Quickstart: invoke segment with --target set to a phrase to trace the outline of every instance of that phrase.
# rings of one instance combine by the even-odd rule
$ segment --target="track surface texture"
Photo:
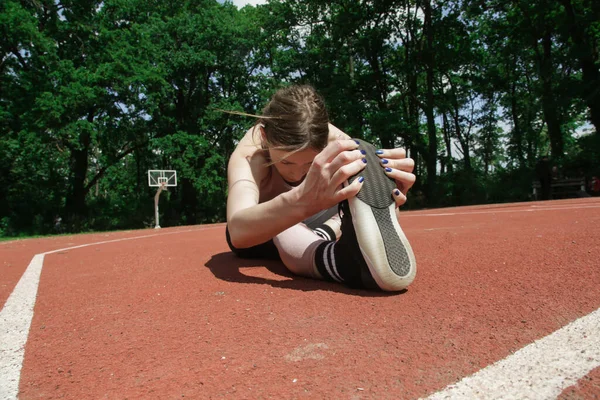
[[[600,199],[573,200],[478,206],[401,213],[400,223],[412,245],[419,266],[415,282],[404,292],[393,294],[346,289],[341,285],[294,277],[278,262],[236,259],[227,249],[224,224],[26,240],[0,243],[0,304],[6,309],[34,255],[45,253],[21,369],[16,379],[19,399],[229,398],[358,399],[416,399],[447,392],[438,393],[493,364],[512,357],[531,344],[600,309]],[[575,374],[570,382],[545,382],[544,386],[557,386],[551,396],[545,392],[531,398],[592,399],[600,397],[600,357],[587,347],[585,361],[592,366]],[[477,398],[503,398],[503,392],[481,392]],[[525,365],[515,376],[525,380],[532,369]],[[0,353],[5,364],[15,351]],[[581,341],[594,334],[593,329],[581,334]],[[17,337],[5,326],[4,338]],[[543,361],[533,359],[525,361],[538,365]],[[17,395],[4,392],[5,399]]]

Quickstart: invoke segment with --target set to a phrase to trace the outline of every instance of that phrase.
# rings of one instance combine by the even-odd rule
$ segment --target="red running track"
[[[418,270],[416,281],[402,294],[383,294],[347,289],[339,285],[291,276],[280,263],[237,259],[228,252],[223,225],[213,225],[17,241],[0,244],[0,301],[3,305],[35,254],[90,243],[151,235],[155,236],[95,245],[46,255],[20,377],[19,399],[56,398],[266,398],[405,399],[425,397],[512,354],[519,349],[600,308],[600,202],[597,198],[574,200],[456,208],[403,213],[401,223],[417,256]],[[596,368],[560,394],[561,399],[598,398],[600,391],[600,368]]]

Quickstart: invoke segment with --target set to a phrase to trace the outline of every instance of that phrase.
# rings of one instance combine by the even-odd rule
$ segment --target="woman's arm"
[[[232,244],[237,248],[246,248],[266,242],[284,230],[300,222],[306,218],[303,211],[300,207],[295,207],[293,197],[290,192],[283,193],[268,201],[259,204],[259,189],[261,180],[265,178],[266,173],[262,173],[265,169],[266,160],[260,156],[250,157],[236,152],[232,156],[229,162],[228,170],[229,190],[227,202],[227,214],[228,228]]]
[[[316,156],[302,184],[266,202],[259,204],[259,192],[260,184],[267,175],[266,160],[257,152],[251,135],[247,134],[237,147],[230,159],[228,169],[229,193],[227,203],[227,218],[229,232],[232,244],[238,248],[247,248],[267,241],[286,229],[302,221],[320,210],[328,208],[358,193],[362,184],[359,180],[355,180],[352,185],[342,188],[341,183],[364,168],[360,152],[354,151],[358,146],[354,141],[340,140],[330,143],[323,151]]]

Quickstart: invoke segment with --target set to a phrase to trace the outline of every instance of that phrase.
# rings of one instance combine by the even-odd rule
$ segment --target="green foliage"
[[[167,2],[120,0],[77,2],[24,2],[5,0],[0,5],[0,237],[80,231],[140,228],[153,225],[153,189],[147,187],[147,169],[177,169],[180,185],[161,194],[161,224],[165,226],[223,221],[225,217],[227,162],[239,139],[255,121],[219,111],[229,109],[258,115],[275,89],[291,83],[311,83],[325,96],[332,122],[352,136],[365,138],[383,147],[405,146],[416,163],[417,182],[405,207],[409,208],[529,200],[534,166],[541,155],[550,153],[567,175],[599,175],[600,145],[596,131],[600,121],[600,76],[597,44],[600,39],[599,7],[594,2],[575,0],[521,2],[412,0],[355,1],[273,0],[261,6],[238,9],[232,4],[208,0],[178,0]],[[579,136],[583,126],[591,127],[589,135]]]
[[[441,175],[436,188],[436,196],[437,202],[429,205],[446,207],[452,206],[497,203],[527,201],[532,199],[532,182],[536,179],[533,171],[527,168],[514,169],[510,168],[498,168],[486,174],[483,170],[475,169],[468,171],[460,167],[459,169]]]
[[[563,172],[566,176],[577,177],[583,177],[590,178],[594,176],[600,177],[600,135],[594,134],[590,134],[579,137],[575,140],[569,153],[564,161],[563,168]]]

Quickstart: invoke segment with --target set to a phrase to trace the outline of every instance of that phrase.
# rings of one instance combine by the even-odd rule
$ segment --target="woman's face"
[[[269,153],[274,166],[285,181],[292,186],[296,186],[302,183],[315,157],[320,152],[313,149],[307,149],[291,154],[285,151],[270,148]]]

